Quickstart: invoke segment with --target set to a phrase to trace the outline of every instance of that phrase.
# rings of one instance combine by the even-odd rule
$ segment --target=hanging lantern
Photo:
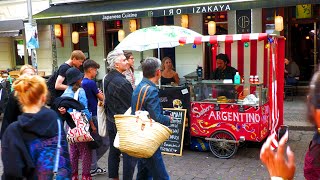
[[[118,31],[118,41],[121,42],[125,37],[125,31],[121,29]]]
[[[275,16],[275,30],[278,31],[282,31],[284,28],[283,21],[283,17],[281,16]]]
[[[214,35],[216,32],[216,22],[214,21],[209,21],[208,24],[208,34],[210,35]]]
[[[129,26],[130,32],[132,32],[136,31],[137,27],[137,23],[136,19],[132,19],[130,20],[129,21]]]
[[[181,26],[185,28],[188,28],[188,15],[181,15]]]
[[[95,33],[95,23],[93,22],[88,22],[87,27],[88,25],[88,34],[90,35],[94,35]]]
[[[79,41],[79,33],[77,31],[73,31],[75,32],[72,32],[72,42],[73,44],[77,44]]]
[[[56,37],[61,37],[62,35],[62,25],[60,24],[55,24],[54,27],[54,32]]]

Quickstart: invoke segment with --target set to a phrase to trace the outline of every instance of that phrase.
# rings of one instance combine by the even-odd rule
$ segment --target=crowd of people
[[[79,159],[82,163],[82,180],[91,179],[95,175],[108,173],[108,177],[115,180],[119,179],[120,156],[123,156],[123,180],[133,179],[135,167],[138,166],[137,179],[170,179],[165,167],[160,148],[149,158],[139,159],[122,152],[114,146],[117,130],[114,117],[115,114],[124,114],[130,107],[134,115],[139,101],[141,91],[146,91],[143,103],[139,109],[147,111],[152,119],[164,125],[169,126],[171,120],[170,116],[163,115],[163,111],[159,97],[157,85],[160,79],[163,84],[179,84],[179,75],[173,70],[171,58],[165,57],[162,62],[158,58],[151,57],[140,61],[144,79],[136,86],[134,75],[134,58],[132,53],[119,50],[114,50],[109,53],[106,59],[108,64],[108,72],[103,81],[103,91],[98,88],[94,79],[100,66],[96,61],[89,59],[85,60],[85,56],[82,51],[76,50],[71,53],[70,59],[60,66],[48,81],[37,75],[35,69],[29,65],[22,66],[20,70],[20,77],[14,81],[13,86],[4,114],[1,130],[1,140],[2,160],[4,168],[2,178],[7,179],[70,179],[75,180],[79,179]],[[308,97],[308,110],[309,120],[315,124],[317,130],[311,142],[305,158],[304,174],[306,179],[320,179],[320,161],[319,157],[320,149],[320,113],[319,109],[320,95],[320,71],[316,71],[310,84],[310,91]],[[286,143],[288,139],[288,132],[279,140],[279,146],[275,151],[271,147],[271,143],[276,135],[270,135],[262,147],[260,155],[261,160],[266,166],[271,177],[275,179],[294,179],[295,167],[294,154]],[[102,137],[102,144],[97,148],[91,148],[88,142],[67,142],[67,128],[73,127],[71,113],[75,111],[80,111],[84,113],[90,125],[90,129],[93,134],[98,132],[97,106],[99,101],[104,102],[104,109],[106,114],[107,132],[108,136]],[[228,57],[220,53],[217,57],[217,70],[212,74],[212,79],[228,78],[234,75],[235,69],[228,66]],[[99,167],[97,163],[109,148],[108,163],[108,170]],[[80,71],[80,66],[83,66],[84,73]]]
[[[153,119],[168,126],[170,120],[169,116],[162,115],[162,109],[156,85],[161,76],[161,61],[156,58],[145,58],[141,63],[144,78],[136,88],[134,74],[134,58],[132,53],[119,50],[112,51],[107,55],[108,72],[103,81],[104,92],[98,88],[94,79],[100,66],[96,61],[86,58],[82,51],[76,50],[71,53],[70,59],[63,63],[47,82],[41,77],[36,75],[36,71],[31,65],[23,65],[20,70],[20,77],[13,82],[13,91],[10,95],[3,119],[1,131],[1,145],[4,170],[2,179],[70,179],[75,180],[79,179],[79,159],[82,163],[82,180],[92,179],[94,175],[108,173],[108,178],[119,179],[119,172],[120,156],[123,156],[123,179],[133,179],[134,168],[138,163],[138,172],[137,179],[146,179],[150,178],[159,179],[170,179],[161,156],[160,148],[150,159],[138,159],[121,152],[113,146],[114,141],[117,131],[114,118],[114,114],[123,114],[129,108],[134,106],[137,99],[137,92],[146,84],[152,86],[148,92],[142,109],[148,111]],[[73,128],[74,124],[72,112],[81,111],[89,121],[91,133],[98,133],[97,106],[99,101],[104,102],[107,126],[107,137],[102,137],[102,144],[97,148],[91,148],[89,142],[67,142],[68,129]],[[99,167],[97,162],[109,148],[108,165],[108,170]],[[79,70],[82,65],[84,73]]]

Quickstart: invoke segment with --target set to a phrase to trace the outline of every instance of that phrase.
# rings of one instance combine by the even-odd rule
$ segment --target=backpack
[[[57,97],[56,92],[55,85],[58,75],[58,73],[59,69],[55,71],[54,72],[50,77],[47,82],[48,91],[49,93],[49,97],[47,103],[50,107],[52,105],[54,101],[57,98],[56,95]]]

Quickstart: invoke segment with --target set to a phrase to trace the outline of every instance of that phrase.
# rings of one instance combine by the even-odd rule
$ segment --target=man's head
[[[87,59],[83,64],[84,71],[87,77],[88,75],[90,78],[94,78],[97,74],[97,71],[100,67],[100,65],[93,60],[89,59]]]
[[[114,50],[108,53],[107,59],[108,65],[110,69],[114,69],[122,73],[127,70],[128,66],[128,62],[122,50]]]
[[[84,54],[81,50],[74,50],[71,54],[70,59],[72,63],[71,65],[79,69],[82,64],[86,58]]]
[[[143,72],[143,76],[146,78],[150,79],[151,78],[155,78],[156,82],[161,76],[161,61],[158,59],[154,57],[149,57],[147,58],[141,62],[141,67]]]
[[[288,58],[285,58],[285,62],[284,60],[286,66],[287,65],[288,65],[290,61]]]
[[[223,53],[219,54],[216,56],[216,60],[217,68],[223,70],[224,70],[229,62],[229,59],[227,55],[225,54],[221,54]]]

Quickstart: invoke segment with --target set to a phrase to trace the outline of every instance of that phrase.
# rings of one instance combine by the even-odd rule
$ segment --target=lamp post
[[[38,68],[37,59],[36,50],[32,48],[31,51],[31,59],[32,65],[35,69],[37,73],[38,72]],[[34,23],[32,17],[32,2],[31,0],[27,0],[28,17],[28,21],[31,25],[32,24]]]

